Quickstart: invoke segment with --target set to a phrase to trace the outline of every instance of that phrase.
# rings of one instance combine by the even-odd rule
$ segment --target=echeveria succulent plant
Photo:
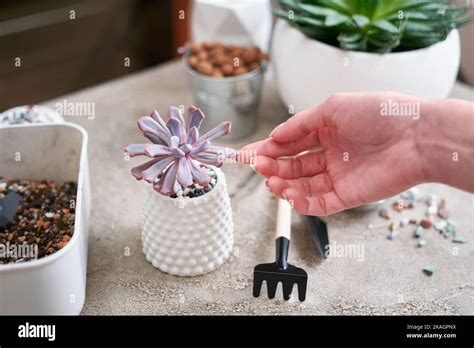
[[[188,118],[185,122],[183,114],[178,107],[170,106],[169,111],[169,117],[166,123],[155,109],[150,116],[141,117],[137,122],[139,128],[153,144],[131,144],[125,147],[124,151],[131,157],[140,156],[146,156],[152,159],[132,169],[131,174],[138,180],[142,179],[153,184],[154,189],[164,195],[173,195],[176,181],[184,187],[188,187],[195,183],[202,185],[208,185],[211,181],[211,177],[201,169],[201,164],[216,166],[221,166],[224,159],[235,155],[235,151],[229,148],[211,145],[211,141],[229,133],[231,129],[231,122],[224,122],[199,137],[199,129],[205,116],[199,108],[192,106],[188,107]]]

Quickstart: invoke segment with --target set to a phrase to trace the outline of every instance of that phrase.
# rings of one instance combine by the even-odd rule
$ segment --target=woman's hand
[[[425,109],[429,108],[428,102],[421,99],[394,93],[370,93],[366,94],[336,94],[322,104],[296,114],[287,121],[275,128],[268,139],[245,146],[240,152],[256,151],[257,157],[255,170],[267,178],[266,185],[272,193],[290,201],[298,212],[308,215],[326,215],[363,204],[392,196],[414,185],[430,180],[429,168],[422,156],[417,130],[422,122]],[[406,116],[397,116],[394,108],[403,106]]]

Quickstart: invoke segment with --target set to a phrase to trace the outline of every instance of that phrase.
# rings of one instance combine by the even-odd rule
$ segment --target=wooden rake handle
[[[278,205],[277,221],[276,232],[276,238],[275,242],[276,250],[276,262],[277,266],[281,269],[287,269],[288,265],[288,257],[289,247],[291,235],[291,219],[292,209],[289,203],[285,200],[279,198]]]

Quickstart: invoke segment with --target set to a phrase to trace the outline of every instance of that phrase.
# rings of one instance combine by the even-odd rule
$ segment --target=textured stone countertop
[[[50,101],[46,105],[52,106],[59,101],[92,102],[96,104],[96,118],[66,117],[68,121],[75,122],[86,128],[90,136],[89,151],[93,207],[91,219],[86,302],[82,314],[305,314],[474,314],[474,196],[442,185],[423,185],[419,188],[425,193],[434,193],[446,199],[448,208],[460,234],[467,240],[467,244],[453,243],[432,230],[426,235],[427,245],[417,249],[412,226],[404,228],[396,240],[387,240],[388,222],[379,217],[377,213],[344,212],[327,218],[330,240],[335,246],[354,245],[364,250],[363,258],[336,257],[324,262],[312,242],[305,219],[294,214],[290,262],[306,269],[309,275],[307,299],[303,304],[296,300],[283,301],[280,293],[274,301],[262,296],[258,299],[252,298],[252,275],[255,264],[272,261],[274,254],[274,233],[277,201],[265,190],[263,180],[247,167],[239,164],[225,164],[224,169],[232,198],[235,227],[235,245],[232,255],[220,269],[207,275],[191,278],[181,278],[162,273],[147,262],[141,250],[140,231],[141,208],[146,194],[145,184],[132,179],[128,171],[137,161],[124,162],[122,148],[127,144],[141,140],[135,121],[155,108],[165,114],[169,105],[190,105],[192,101],[190,85],[180,63],[173,62]],[[261,109],[261,120],[258,133],[244,142],[264,138],[275,125],[286,118],[286,109],[279,101],[272,83],[271,74],[267,74]],[[474,101],[474,90],[458,83],[451,95]],[[440,269],[432,276],[425,275],[421,269],[435,263]],[[425,209],[421,203],[418,212],[410,210],[408,216],[423,215]],[[233,143],[237,148],[244,143]]]

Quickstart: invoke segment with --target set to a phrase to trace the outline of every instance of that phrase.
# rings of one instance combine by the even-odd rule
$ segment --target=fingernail
[[[282,128],[282,126],[287,122],[283,122],[285,123],[282,123],[273,129],[271,133],[269,135],[270,138],[274,137],[273,136],[277,130]]]
[[[265,187],[267,190],[267,191],[271,192],[270,188],[268,184],[268,179],[269,181],[268,177],[266,180],[265,178]]]
[[[250,165],[251,169],[255,172],[257,172],[255,163],[253,162],[251,162]]]

